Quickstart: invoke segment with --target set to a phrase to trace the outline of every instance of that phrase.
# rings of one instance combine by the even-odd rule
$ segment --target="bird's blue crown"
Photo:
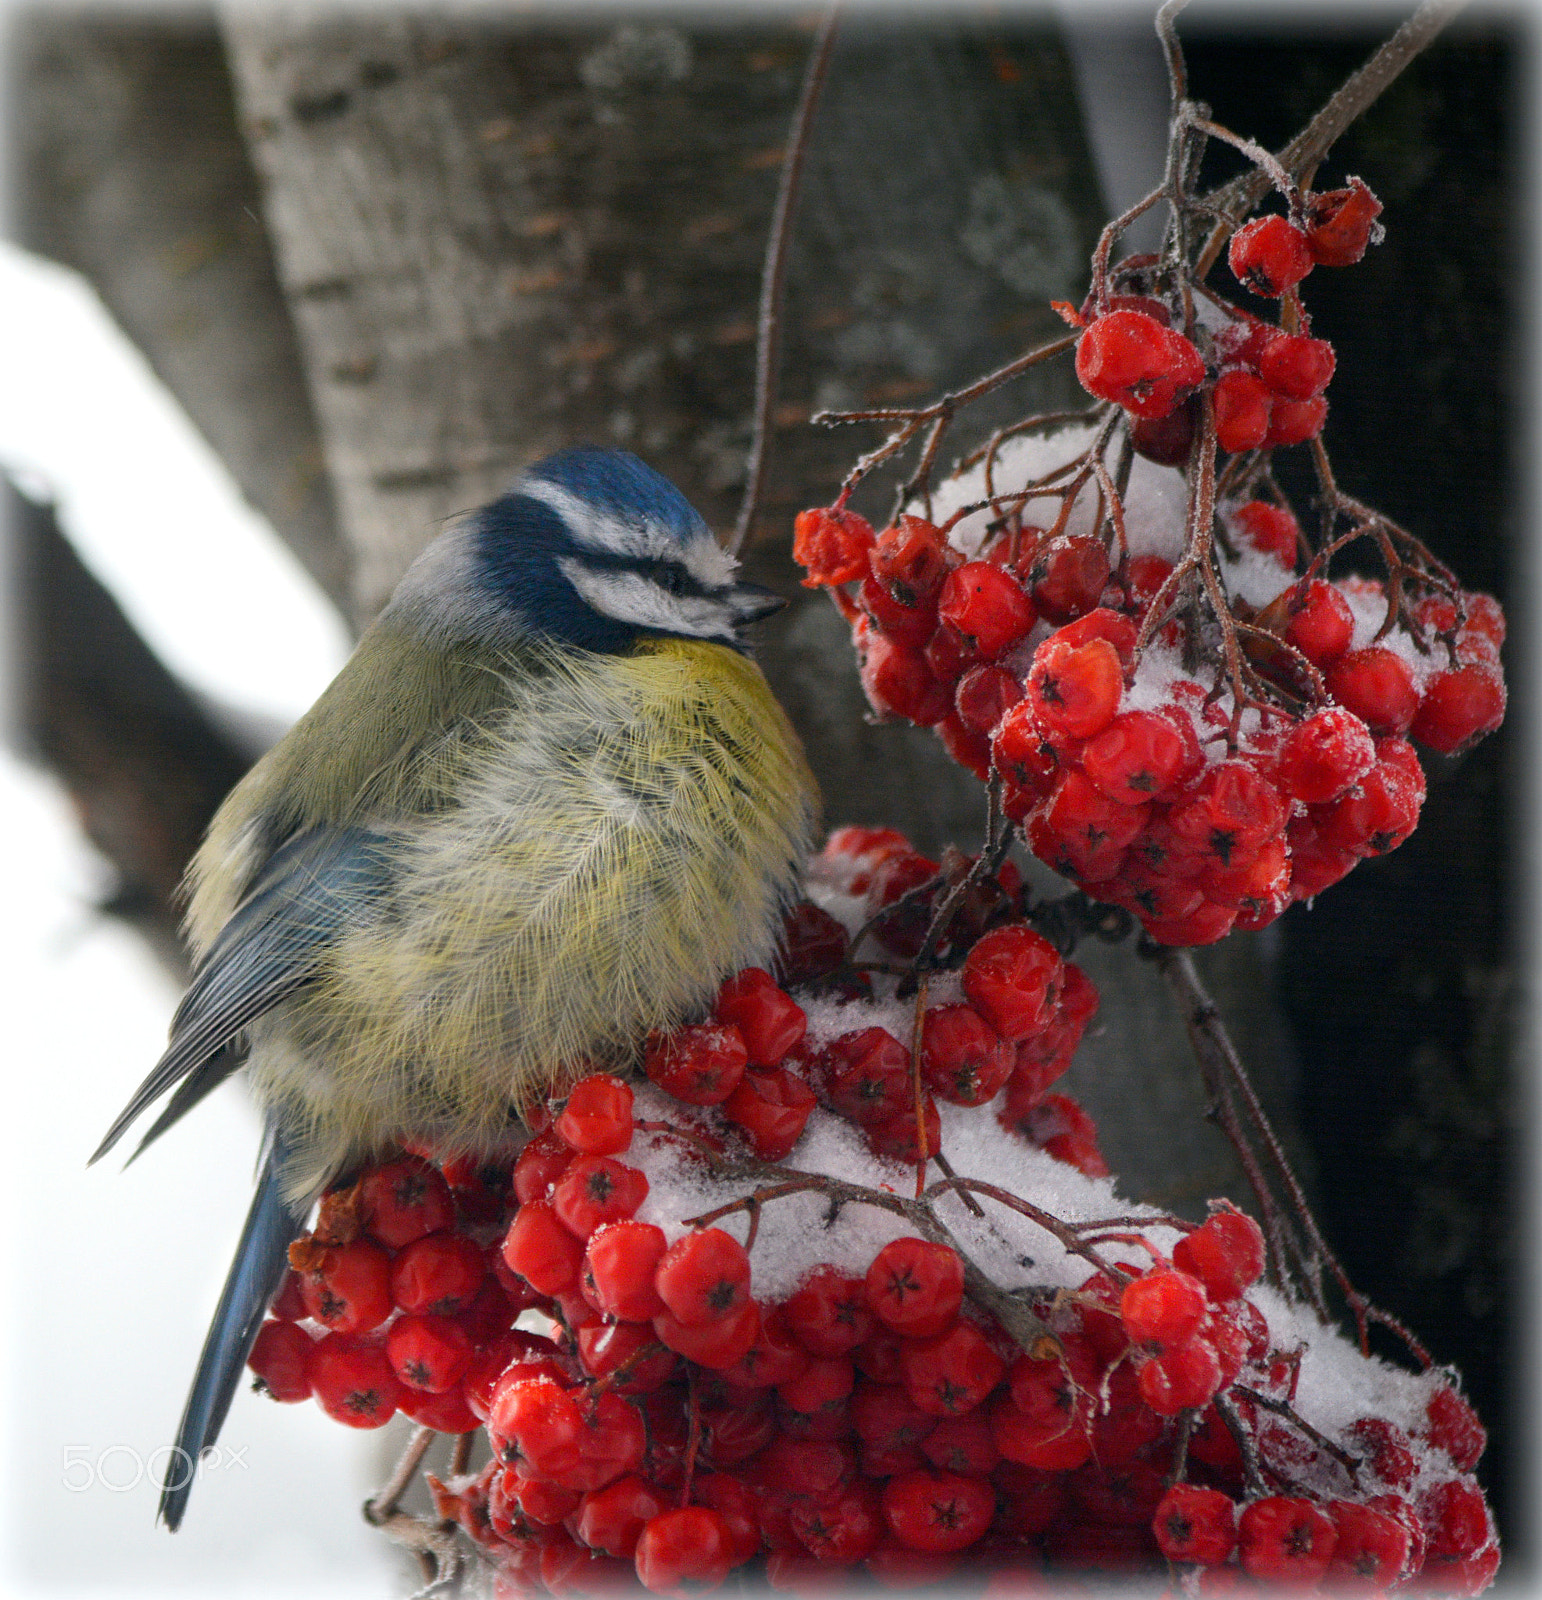
[[[474,558],[479,579],[530,630],[582,649],[618,653],[647,636],[702,638],[738,646],[741,625],[767,608],[734,582],[735,562],[719,547],[705,521],[671,483],[630,453],[608,449],[573,448],[548,457],[524,472],[507,492],[482,510],[474,522]]]

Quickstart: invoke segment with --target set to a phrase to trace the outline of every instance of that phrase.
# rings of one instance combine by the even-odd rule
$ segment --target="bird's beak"
[[[786,606],[789,601],[771,589],[753,583],[741,582],[735,585],[729,596],[729,601],[737,621],[744,624],[756,622],[772,615]]]

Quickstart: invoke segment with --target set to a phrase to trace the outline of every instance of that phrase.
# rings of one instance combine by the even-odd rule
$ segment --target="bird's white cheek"
[[[557,566],[583,600],[601,614],[638,627],[699,638],[733,639],[732,619],[725,605],[703,597],[671,595],[654,583],[635,573],[596,571],[573,557],[558,557]]]

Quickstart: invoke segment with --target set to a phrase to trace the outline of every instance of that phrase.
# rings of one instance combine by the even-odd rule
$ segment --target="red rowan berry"
[[[1233,1300],[1261,1276],[1266,1262],[1262,1231],[1256,1221],[1233,1208],[1214,1211],[1203,1225],[1177,1242],[1173,1251],[1173,1266],[1201,1281],[1210,1297],[1218,1303]]]
[[[551,1202],[533,1201],[520,1206],[502,1246],[503,1259],[511,1271],[521,1276],[543,1294],[552,1295],[576,1286],[582,1265],[585,1245],[561,1221]]]
[[[923,1079],[936,1096],[955,1104],[976,1107],[993,1098],[1003,1087],[1015,1064],[1015,1052],[970,1005],[955,1004],[929,1008],[923,1016],[921,1067]]]
[[[879,1541],[885,1526],[878,1486],[860,1480],[844,1487],[833,1497],[815,1502],[795,1505],[791,1511],[791,1523],[800,1540],[818,1564],[813,1575],[817,1580],[828,1580],[832,1568],[842,1567],[866,1557]]]
[[[1217,443],[1222,450],[1234,454],[1259,448],[1268,434],[1274,395],[1270,385],[1254,374],[1238,369],[1232,369],[1222,374],[1215,384],[1213,399]]]
[[[479,1420],[466,1403],[460,1387],[456,1386],[437,1394],[403,1386],[397,1409],[418,1425],[446,1434],[462,1434],[476,1430]]]
[[[779,1161],[788,1155],[800,1139],[816,1101],[816,1096],[800,1079],[784,1069],[775,1067],[762,1071],[747,1072],[723,1106],[725,1116],[745,1133],[756,1155],[763,1161]]]
[[[1134,1342],[1161,1349],[1181,1344],[1198,1330],[1207,1310],[1204,1283],[1184,1271],[1154,1270],[1126,1284],[1121,1297],[1120,1315],[1129,1338]]]
[[[1225,1561],[1236,1544],[1237,1506],[1231,1498],[1217,1490],[1180,1482],[1169,1489],[1158,1504],[1152,1525],[1159,1546],[1168,1560],[1216,1566]]]
[[[465,1309],[470,1304],[486,1276],[486,1265],[480,1247],[465,1234],[443,1231],[413,1242],[397,1254],[390,1267],[390,1293],[397,1307],[406,1312],[431,1312],[446,1316]]]
[[[1152,711],[1131,711],[1116,716],[1102,731],[1088,740],[1081,753],[1082,766],[1087,775],[1109,799],[1127,806],[1137,806],[1147,801],[1166,797],[1201,768],[1203,758],[1197,740],[1186,718]]]
[[[1470,1477],[1438,1483],[1419,1497],[1419,1513],[1428,1537],[1427,1572],[1436,1559],[1467,1556],[1479,1549],[1492,1537],[1492,1522],[1482,1492]]]
[[[550,1129],[533,1137],[521,1152],[515,1164],[513,1176],[514,1194],[521,1203],[547,1199],[552,1186],[574,1158],[574,1152]]]
[[[885,1326],[910,1338],[926,1338],[942,1332],[955,1320],[962,1302],[963,1266],[958,1254],[947,1246],[907,1236],[889,1243],[877,1254],[865,1277],[867,1304]]]
[[[1335,354],[1331,343],[1301,334],[1279,333],[1265,345],[1260,355],[1257,368],[1259,376],[1268,387],[1289,400],[1308,401],[1321,394],[1331,380],[1335,367]]]
[[[748,1254],[739,1242],[721,1229],[709,1228],[688,1232],[665,1252],[656,1271],[655,1286],[669,1312],[685,1324],[698,1325],[721,1319],[748,1303],[751,1269]]]
[[[1065,965],[1050,941],[1024,924],[1013,923],[992,930],[980,938],[967,955],[961,974],[963,990],[970,1003],[1002,1038],[1016,1043],[1039,1031],[1050,1019],[1050,1009],[1059,998]]]
[[[1294,568],[1299,549],[1299,525],[1289,510],[1266,501],[1254,500],[1238,506],[1231,515],[1246,541],[1253,549],[1275,556],[1286,568]]]
[[[750,1064],[757,1067],[775,1066],[798,1044],[806,1032],[807,1020],[802,1007],[780,988],[768,972],[754,967],[743,970],[725,982],[719,992],[715,1013],[719,1020],[736,1026],[744,1040]]]
[[[363,1333],[378,1326],[392,1313],[391,1259],[387,1252],[369,1239],[361,1238],[349,1244],[327,1247],[319,1270],[301,1274],[300,1291],[307,1315],[334,1332],[349,1334]]]
[[[687,1323],[667,1310],[654,1317],[652,1325],[656,1336],[666,1347],[698,1365],[722,1372],[740,1362],[754,1345],[759,1333],[761,1317],[758,1305],[752,1300],[746,1300],[722,1315],[697,1323]]]
[[[868,555],[874,543],[873,529],[866,519],[854,512],[832,507],[804,510],[795,519],[793,558],[808,570],[801,582],[805,587],[836,586],[863,577],[868,569]]]
[[[954,695],[955,711],[965,727],[978,734],[989,735],[1009,709],[1023,698],[1023,688],[1018,679],[1004,668],[990,665],[982,665],[970,669],[959,679]]]
[[[742,1358],[723,1372],[724,1380],[745,1389],[775,1387],[798,1377],[809,1366],[810,1352],[797,1341],[782,1305],[762,1311],[755,1340]]]
[[[1325,667],[1345,653],[1353,637],[1354,616],[1347,602],[1337,588],[1326,582],[1315,579],[1286,593],[1290,595],[1288,618],[1282,631],[1285,640],[1319,668]]]
[[[1054,744],[1088,739],[1106,728],[1117,712],[1123,689],[1123,673],[1115,647],[1103,639],[1094,639],[1080,645],[1068,645],[1053,634],[1035,650],[1025,698],[1034,721],[1041,733]]]
[[[365,1227],[386,1248],[397,1249],[420,1237],[450,1226],[455,1220],[455,1205],[445,1178],[431,1164],[416,1157],[407,1156],[370,1168],[359,1181]]]
[[[814,1356],[831,1356],[847,1353],[869,1336],[875,1323],[866,1301],[863,1279],[843,1274],[831,1266],[819,1266],[781,1308],[791,1335]]]
[[[882,1492],[883,1515],[895,1538],[910,1548],[925,1552],[949,1553],[968,1548],[984,1535],[996,1508],[991,1486],[984,1480],[946,1472],[914,1471],[889,1479]]]
[[[884,637],[913,651],[919,651],[929,640],[938,623],[935,599],[925,599],[914,605],[905,605],[873,577],[863,578],[858,597],[862,608],[874,626]]]
[[[862,643],[861,680],[869,701],[879,713],[904,717],[920,726],[933,726],[952,710],[952,697],[949,687],[939,682],[932,672],[924,656],[914,649],[877,633],[869,635]]]
[[[1293,725],[1281,749],[1275,768],[1283,793],[1306,804],[1320,804],[1337,798],[1375,765],[1376,751],[1369,731],[1358,717],[1342,707],[1328,707]]]
[[[901,1364],[907,1392],[921,1410],[935,1416],[958,1417],[978,1406],[993,1390],[1006,1371],[1006,1364],[987,1340],[970,1322],[959,1320],[947,1331],[927,1339],[909,1341],[901,1353]]]
[[[660,1344],[650,1323],[597,1321],[576,1329],[575,1341],[584,1370],[595,1379],[611,1379],[611,1385],[619,1394],[640,1395],[660,1389],[672,1378],[678,1366],[678,1355]]]
[[[660,1513],[647,1521],[634,1548],[637,1580],[653,1592],[673,1596],[689,1596],[719,1586],[732,1568],[735,1543],[721,1514],[706,1507],[692,1506]]]
[[[1278,298],[1310,272],[1314,263],[1306,236],[1283,216],[1267,215],[1246,223],[1232,235],[1228,252],[1229,266],[1239,281],[1261,297]]]
[[[330,1417],[349,1426],[363,1429],[383,1427],[399,1407],[403,1388],[390,1367],[382,1344],[377,1337],[331,1332],[311,1347],[307,1372],[315,1400]]]
[[[602,1227],[591,1236],[585,1249],[583,1273],[587,1295],[604,1315],[631,1321],[648,1321],[665,1307],[654,1285],[656,1270],[668,1244],[662,1228],[627,1218]]]
[[[923,1096],[922,1115],[926,1149],[923,1153],[918,1136],[917,1117],[913,1104],[893,1115],[869,1122],[865,1127],[868,1142],[876,1153],[910,1165],[934,1154],[940,1149],[940,1115],[929,1093]]]
[[[1413,739],[1442,754],[1452,754],[1470,747],[1501,724],[1506,710],[1506,687],[1500,672],[1485,664],[1468,664],[1435,675],[1427,685],[1409,730]]]
[[[599,1227],[630,1217],[648,1197],[648,1178],[635,1167],[605,1155],[581,1155],[561,1176],[552,1192],[552,1205],[569,1233],[585,1240]]]
[[[1409,1529],[1388,1513],[1355,1502],[1335,1500],[1325,1508],[1335,1529],[1334,1549],[1324,1578],[1325,1586],[1335,1592],[1351,1591],[1368,1594],[1384,1591],[1404,1575],[1412,1545]]]
[[[1196,1335],[1187,1340],[1168,1347],[1141,1366],[1137,1376],[1139,1391],[1146,1404],[1159,1415],[1171,1416],[1185,1410],[1197,1409],[1207,1404],[1221,1386],[1222,1374],[1217,1350],[1206,1338]]]
[[[1419,707],[1419,695],[1410,669],[1400,656],[1381,645],[1346,653],[1325,670],[1325,684],[1335,700],[1361,718],[1372,731],[1378,734],[1402,733],[1409,728]]]
[[[1224,870],[1243,863],[1261,849],[1266,840],[1283,833],[1288,815],[1278,790],[1248,763],[1234,758],[1211,766],[1181,803],[1173,804],[1167,819],[1174,833],[1204,854],[1207,871]]]
[[[1482,1455],[1487,1443],[1486,1431],[1470,1404],[1458,1391],[1446,1384],[1435,1389],[1427,1403],[1426,1412],[1429,1441],[1448,1455],[1460,1471],[1472,1471]]]
[[[597,1074],[578,1081],[569,1093],[566,1104],[554,1123],[552,1131],[574,1151],[587,1156],[610,1156],[626,1150],[631,1142],[633,1093],[629,1085],[613,1075]]]
[[[1101,539],[1090,535],[1061,535],[1047,541],[1035,551],[1027,577],[1033,603],[1039,614],[1055,624],[1068,623],[1097,608],[1111,573],[1108,551]]]
[[[391,1367],[403,1384],[415,1390],[441,1394],[456,1385],[470,1364],[473,1348],[471,1340],[463,1328],[448,1317],[432,1314],[407,1314],[397,1319],[385,1335],[385,1352]]]
[[[788,911],[784,920],[781,946],[776,963],[777,974],[783,984],[794,987],[826,976],[844,962],[847,952],[847,936],[844,927],[831,915],[810,901],[805,900],[797,903]]]
[[[1092,1116],[1067,1095],[1050,1094],[1018,1124],[1019,1128],[1053,1158],[1064,1162],[1089,1177],[1107,1177],[1110,1169],[1097,1146],[1095,1125]]]
[[[1174,569],[1173,563],[1153,554],[1130,555],[1125,567],[1123,580],[1130,607],[1142,615],[1151,604]]]
[[[680,1028],[671,1033],[649,1035],[643,1063],[648,1077],[664,1091],[691,1105],[716,1105],[727,1099],[743,1075],[748,1059],[747,1047],[737,1028],[721,1023],[703,1023]]]
[[[881,533],[869,556],[872,577],[902,605],[913,608],[935,599],[949,568],[957,561],[936,526],[914,515],[901,515],[894,524]]]
[[[1368,244],[1381,236],[1375,220],[1382,210],[1381,204],[1360,178],[1351,176],[1346,187],[1308,196],[1306,210],[1306,237],[1313,259],[1317,264],[1339,267],[1357,263],[1362,259]]]
[[[1328,407],[1327,401],[1320,396],[1304,400],[1294,400],[1278,395],[1271,408],[1269,428],[1263,442],[1265,449],[1285,448],[1306,442],[1320,434],[1325,423]]]
[[[1134,451],[1147,459],[1164,466],[1180,466],[1186,463],[1192,450],[1196,427],[1195,403],[1192,397],[1160,418],[1134,418],[1130,427],[1129,438]]]
[[[903,1112],[911,1101],[911,1053],[885,1029],[874,1027],[840,1036],[825,1046],[820,1058],[832,1107],[843,1115],[863,1125]]]
[[[1264,1583],[1316,1584],[1324,1577],[1333,1554],[1336,1536],[1331,1520],[1309,1500],[1272,1495],[1245,1506],[1238,1523],[1240,1566],[1252,1577]]]
[[[1017,578],[988,562],[975,561],[953,569],[944,580],[938,598],[938,617],[956,628],[980,658],[993,659],[1024,636],[1036,621],[1035,607]]]
[[[1316,812],[1317,838],[1322,848],[1355,857],[1383,854],[1403,843],[1417,824],[1422,796],[1422,783],[1417,787],[1400,771],[1389,764],[1379,763],[1345,795]]]
[[[1096,319],[1086,330],[1077,344],[1076,373],[1084,388],[1097,397],[1113,401],[1140,418],[1160,418],[1173,410],[1179,399],[1198,386],[1204,377],[1203,360],[1191,342],[1147,313],[1139,310],[1114,310]]]
[[[294,1321],[267,1320],[262,1324],[246,1362],[254,1376],[254,1386],[278,1402],[292,1403],[310,1399],[312,1391],[309,1364],[313,1341],[310,1335]]]

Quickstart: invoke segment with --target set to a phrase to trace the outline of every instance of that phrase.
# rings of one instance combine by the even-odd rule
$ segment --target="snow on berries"
[[[484,1434],[488,1464],[433,1486],[438,1511],[478,1549],[498,1593],[579,1593],[628,1584],[683,1597],[744,1576],[794,1590],[864,1576],[887,1587],[1054,1579],[1092,1564],[1384,1591],[1478,1592],[1498,1562],[1491,1517],[1471,1475],[1485,1443],[1482,1425],[1445,1373],[1407,1374],[1363,1355],[1262,1281],[1266,1249],[1258,1223],[1223,1201],[1197,1226],[1115,1197],[1086,1111],[1055,1088],[1096,1008],[1096,989],[1024,916],[1023,883],[1009,864],[975,882],[940,944],[947,957],[922,1000],[853,958],[852,934],[865,926],[881,952],[914,956],[939,897],[969,866],[930,862],[892,829],[845,828],[814,858],[776,970],[746,969],[722,985],[711,1016],[649,1041],[639,1078],[594,1071],[552,1100],[518,1154],[437,1164],[422,1150],[379,1161],[326,1196],[249,1358],[259,1389],[286,1403],[310,1399],[347,1427],[380,1428],[398,1411],[437,1432]],[[915,1201],[917,1164],[944,1153],[974,1202],[943,1182]],[[1300,759],[1322,787],[1317,742]]]
[[[1371,578],[1325,579],[1315,561],[1301,571],[1304,547],[1294,515],[1273,500],[1235,497],[1220,503],[1216,570],[1238,621],[1239,659],[1257,693],[1238,694],[1222,673],[1220,632],[1210,624],[1189,635],[1166,614],[1178,601],[1169,580],[1182,556],[1185,491],[1180,472],[1136,458],[1125,490],[1122,536],[1106,545],[1093,529],[1093,505],[1078,499],[1056,528],[1033,527],[1023,501],[1014,531],[1001,533],[998,511],[1018,485],[1066,477],[1091,445],[1093,429],[1080,427],[1001,444],[992,463],[993,498],[978,467],[959,474],[933,492],[933,523],[909,513],[881,534],[850,614],[867,696],[877,713],[934,727],[952,755],[980,778],[999,777],[1005,811],[1036,855],[1094,898],[1124,907],[1161,943],[1200,944],[1271,922],[1296,900],[1309,900],[1367,859],[1397,848],[1417,826],[1425,782],[1411,739],[1443,754],[1467,748],[1502,721],[1506,692],[1498,654],[1504,619],[1490,597],[1465,591],[1404,593]],[[1293,336],[1277,335],[1261,351],[1292,341],[1266,368],[1301,387],[1332,366]],[[875,552],[902,544],[921,582],[903,585],[904,625],[878,600],[895,580]]]

